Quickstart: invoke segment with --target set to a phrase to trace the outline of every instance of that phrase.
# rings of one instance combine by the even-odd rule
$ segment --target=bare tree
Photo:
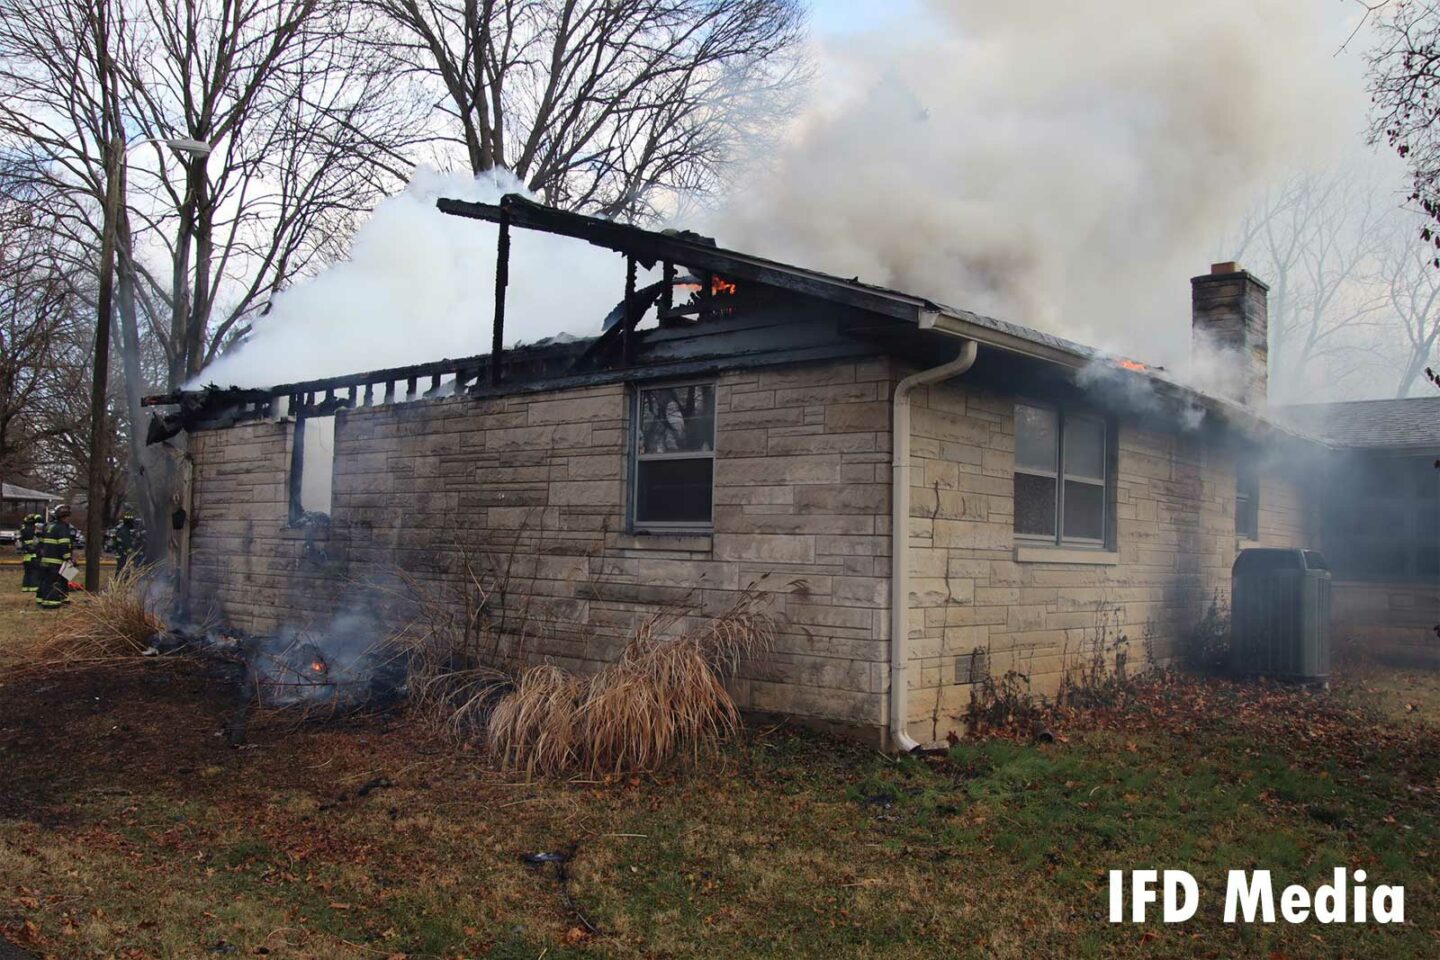
[[[1241,223],[1237,237],[1227,245],[1231,255],[1269,284],[1269,342],[1272,400],[1296,400],[1308,386],[1322,378],[1333,381],[1340,358],[1351,357],[1366,328],[1379,324],[1388,305],[1388,295],[1373,282],[1379,257],[1385,252],[1383,224],[1398,211],[1369,179],[1345,169],[1299,175],[1268,192]]]
[[[195,376],[227,341],[240,335],[276,292],[344,249],[354,219],[409,172],[402,154],[422,129],[393,65],[373,55],[374,13],[341,0],[6,0],[0,4],[0,147],[51,216],[77,271],[94,269],[107,169],[118,168],[127,187],[120,225],[117,289],[132,477],[149,530],[159,530],[173,486],[173,463],[143,448],[140,397],[154,387],[176,388]],[[113,147],[107,128],[107,84],[101,80],[108,57],[118,78],[114,108],[131,134],[130,142]],[[103,5],[115,49],[98,49],[86,31]],[[154,342],[166,358],[159,381],[146,376],[146,344]],[[163,141],[189,141],[207,146],[209,156],[170,152]]]
[[[1373,109],[1371,141],[1387,143],[1408,165],[1411,176],[1411,200],[1429,220],[1420,237],[1440,251],[1440,232],[1435,225],[1440,219],[1440,5],[1433,0],[1407,0],[1403,2],[1371,2],[1368,11],[1382,14],[1375,19],[1376,43],[1370,54],[1369,83]],[[1432,256],[1432,264],[1440,268],[1440,255]]]
[[[1386,242],[1386,255],[1380,260],[1378,280],[1387,294],[1388,317],[1403,337],[1386,337],[1385,342],[1402,344],[1402,353],[1397,357],[1400,373],[1396,380],[1394,395],[1398,398],[1407,397],[1422,379],[1427,366],[1432,363],[1440,343],[1440,271],[1435,270],[1432,252],[1415,242],[1415,227],[1412,217],[1404,217],[1390,232]]]
[[[154,140],[182,138],[213,145],[210,157],[179,157],[171,164],[158,144],[153,163],[137,170],[133,189],[152,201],[136,204],[132,221],[164,245],[169,276],[154,276],[139,256],[134,273],[156,314],[169,321],[151,329],[171,357],[170,386],[194,376],[284,285],[343,251],[354,218],[409,175],[403,151],[419,139],[418,103],[404,96],[395,74],[375,59],[364,38],[375,29],[373,14],[341,0],[144,0],[145,30],[135,30],[120,59],[127,71],[128,112],[144,137]]]
[[[67,360],[65,347],[74,339],[77,325],[74,312],[78,299],[56,262],[43,230],[37,228],[33,209],[26,207],[20,198],[0,195],[0,476],[33,473],[39,465],[35,446],[74,426],[56,421],[50,403],[60,378],[69,377],[72,371],[61,371]]]
[[[461,148],[472,172],[506,168],[549,204],[617,217],[641,218],[654,213],[657,196],[670,192],[704,192],[714,184],[717,172],[745,138],[771,128],[803,68],[797,52],[805,21],[798,0],[369,0],[398,27],[385,50],[429,84],[449,123],[440,138]]]

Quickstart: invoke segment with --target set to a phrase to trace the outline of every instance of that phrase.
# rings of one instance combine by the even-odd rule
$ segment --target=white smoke
[[[381,202],[353,239],[349,258],[277,295],[270,313],[258,319],[248,340],[202,372],[195,384],[265,386],[490,352],[498,229],[494,224],[443,214],[434,205],[439,197],[494,203],[505,193],[526,191],[506,172],[474,178],[421,168],[404,191]],[[513,230],[507,298],[505,340],[507,346],[560,334],[597,335],[605,313],[624,297],[624,262],[618,255],[576,240],[531,231]]]
[[[1310,0],[1006,0],[996,3],[934,1],[871,30],[853,32],[820,51],[816,95],[781,149],[734,172],[729,199],[697,226],[724,245],[898,288],[1180,369],[1190,344],[1189,276],[1205,272],[1218,240],[1269,180],[1358,144],[1365,122],[1364,84],[1356,55],[1335,56],[1359,8]],[[438,195],[492,201],[519,185],[506,175],[479,179],[421,171],[404,193],[382,202],[354,240],[350,259],[280,295],[246,344],[205,371],[199,382],[262,385],[489,352],[496,227],[434,210]],[[592,334],[623,293],[621,258],[573,240],[518,230],[514,232],[505,339],[530,341],[557,333]]]
[[[829,106],[803,118],[789,149],[756,164],[707,228],[725,244],[906,290],[1151,361],[1178,364],[1190,344],[1189,276],[1206,272],[1217,237],[1247,209],[1267,180],[1361,142],[1365,121],[1364,85],[1357,56],[1335,56],[1357,7],[1311,0],[1140,0],[935,2],[907,26],[854,36],[822,52]]]

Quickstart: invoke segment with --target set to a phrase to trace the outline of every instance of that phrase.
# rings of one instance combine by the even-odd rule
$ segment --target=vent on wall
[[[968,654],[957,657],[955,661],[955,684],[974,684],[982,682],[988,675],[989,671],[988,653],[984,649],[976,648]]]

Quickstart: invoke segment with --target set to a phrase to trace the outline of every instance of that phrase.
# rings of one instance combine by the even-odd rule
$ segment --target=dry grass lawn
[[[495,772],[483,756],[455,750],[398,718],[296,729],[268,719],[236,750],[219,734],[231,701],[205,667],[174,659],[0,680],[0,932],[35,953],[65,958],[255,956],[306,958],[483,957],[1432,957],[1440,955],[1436,870],[1440,787],[1440,681],[1430,675],[1368,675],[1325,696],[1220,683],[1158,683],[1133,705],[1074,722],[1053,745],[994,740],[959,744],[946,759],[899,759],[785,728],[756,730],[702,769],[620,781],[533,784]],[[1373,881],[1405,884],[1408,923],[1402,927],[1228,926],[1219,921],[1225,869],[1267,866],[1284,882],[1321,883],[1339,865],[1367,868]],[[1106,922],[1105,870],[1133,865],[1189,868],[1202,883],[1202,912],[1189,925],[1113,926]],[[43,620],[16,597],[0,597],[0,657],[14,658]],[[568,854],[566,869],[522,860],[540,851]]]

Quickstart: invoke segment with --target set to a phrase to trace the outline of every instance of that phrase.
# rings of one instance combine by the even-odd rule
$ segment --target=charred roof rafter
[[[437,208],[445,213],[500,224],[503,216],[509,225],[574,238],[633,258],[648,269],[665,262],[701,271],[770,286],[834,302],[839,302],[881,315],[918,323],[923,313],[939,311],[939,306],[928,300],[786,264],[716,246],[714,242],[689,232],[659,232],[544,206],[514,194],[506,194],[497,205],[444,198],[437,199]]]

